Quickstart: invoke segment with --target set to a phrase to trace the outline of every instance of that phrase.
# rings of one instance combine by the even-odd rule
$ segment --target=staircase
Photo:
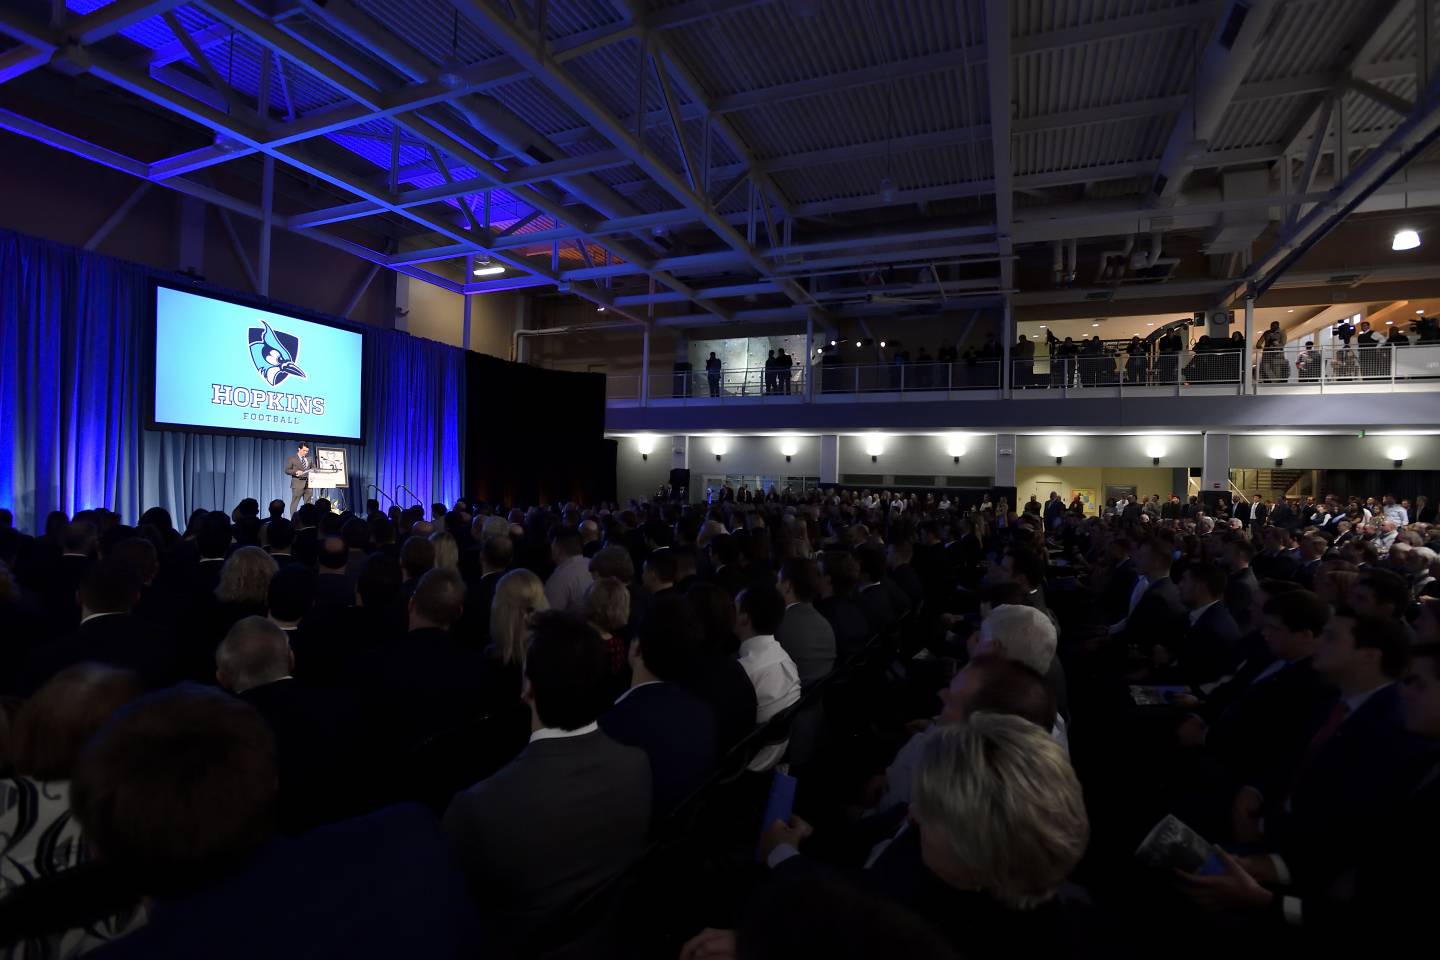
[[[1288,491],[1305,475],[1306,471],[1300,469],[1264,468],[1256,471],[1257,475],[1257,481],[1256,485],[1260,494],[1267,497],[1280,497]]]

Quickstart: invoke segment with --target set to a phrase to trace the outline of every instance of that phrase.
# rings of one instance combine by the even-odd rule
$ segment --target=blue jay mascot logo
[[[291,375],[306,379],[306,374],[294,363],[299,351],[299,339],[293,335],[275,332],[267,322],[262,321],[262,328],[249,328],[249,347],[252,360],[260,376],[271,386],[278,385]]]

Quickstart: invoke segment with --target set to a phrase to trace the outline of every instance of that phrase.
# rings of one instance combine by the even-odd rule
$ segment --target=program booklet
[[[1152,829],[1137,849],[1136,856],[1141,862],[1159,869],[1179,869],[1186,872],[1204,875],[1214,875],[1224,872],[1224,866],[1214,846],[1173,815],[1166,815]]]

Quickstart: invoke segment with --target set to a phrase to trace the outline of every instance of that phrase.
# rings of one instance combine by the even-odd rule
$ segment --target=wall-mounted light
[[[1387,455],[1392,461],[1395,469],[1402,469],[1404,460],[1408,458],[1409,452],[1407,448],[1399,446],[1393,446],[1387,450]]]
[[[1284,461],[1290,454],[1289,448],[1277,445],[1270,447],[1269,454],[1274,461],[1275,468],[1283,467]]]
[[[882,436],[877,434],[868,435],[865,442],[866,452],[870,455],[872,463],[878,462],[878,456],[884,453],[884,440]]]
[[[643,460],[648,460],[648,456],[654,449],[656,441],[654,435],[642,435],[635,438],[636,448],[640,453]]]
[[[961,457],[965,455],[966,451],[965,440],[964,436],[960,434],[951,434],[946,437],[946,452],[951,455],[954,463],[958,464]]]
[[[726,438],[719,437],[712,439],[710,446],[717,462],[719,462],[724,454],[728,451],[728,441]]]
[[[780,446],[781,452],[784,456],[787,463],[791,462],[792,458],[798,451],[798,440],[793,437],[786,437],[781,440]]]
[[[1151,443],[1146,445],[1145,452],[1152,460],[1152,464],[1158,466],[1162,457],[1165,456],[1166,450],[1162,444],[1155,443]]]
[[[884,349],[887,345],[887,342],[885,340],[881,340],[879,343],[880,348]]]
[[[1050,444],[1049,452],[1055,459],[1056,465],[1061,465],[1064,457],[1069,454],[1069,450],[1068,445],[1058,442]]]
[[[1413,229],[1402,229],[1395,232],[1392,241],[1392,251],[1404,251],[1417,248],[1422,244],[1418,232]]]

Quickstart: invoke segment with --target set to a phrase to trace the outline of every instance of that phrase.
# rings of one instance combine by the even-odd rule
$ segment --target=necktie
[[[1350,712],[1350,706],[1342,699],[1336,703],[1325,723],[1316,732],[1308,746],[1306,756],[1307,763],[1315,757],[1325,744],[1335,734]]]

